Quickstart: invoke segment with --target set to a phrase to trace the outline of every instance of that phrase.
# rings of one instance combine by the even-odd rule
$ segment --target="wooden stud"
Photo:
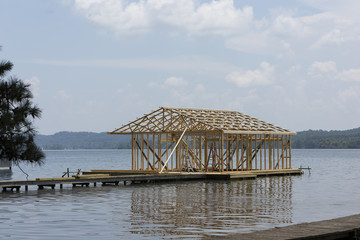
[[[140,134],[141,138],[140,146],[141,164],[141,170],[144,170],[144,134]]]
[[[208,167],[209,162],[208,147],[208,143],[206,135],[205,138],[205,142],[204,151],[205,167],[205,171],[208,172],[208,168],[209,166]]]
[[[278,161],[277,165],[277,169],[279,169],[280,154],[279,137],[278,136],[277,141],[277,163]]]
[[[270,138],[270,135],[268,135],[269,143],[268,141],[269,149],[269,170],[273,169],[272,160],[272,142]]]
[[[256,149],[255,150],[255,154],[254,152],[255,156],[255,169],[258,170],[257,157],[258,159],[257,155],[257,151],[258,147],[257,146],[256,148],[257,142],[258,140],[257,135],[258,134],[255,134],[255,145]],[[259,143],[260,145],[261,148],[261,143]]]
[[[185,127],[189,128],[185,139],[181,143],[175,154],[167,165],[167,169],[182,170],[184,153],[189,156],[193,167],[201,171],[207,171],[210,160],[213,156],[214,165],[218,171],[240,171],[254,169],[266,170],[291,168],[291,137],[294,133],[235,111],[210,110],[183,108],[173,108],[161,107],[161,108],[113,131],[109,134],[132,134],[132,170],[147,169],[160,170],[164,165],[163,159],[169,157],[169,152]],[[162,151],[162,139],[163,135],[166,147],[166,151]],[[213,151],[209,151],[209,143],[212,147]]]
[[[273,143],[272,145],[273,147],[272,151],[273,155],[273,159],[272,157],[273,161],[273,169],[276,169],[276,165],[277,161],[276,154],[277,147],[276,140],[275,136],[272,137],[273,141],[272,141]]]
[[[281,156],[281,161],[282,163],[281,168],[284,169],[284,149],[285,151],[284,144],[284,137],[282,134],[281,139],[282,153],[281,154],[282,158]]]
[[[153,161],[153,167],[155,168],[156,167],[155,162],[155,153],[156,155],[155,148],[155,134],[152,134],[152,138],[153,148],[152,147],[153,151],[152,149]]]
[[[158,156],[161,156],[161,134],[159,134],[157,135],[158,139],[158,147],[157,145],[158,149]],[[162,168],[161,161],[158,161],[158,169],[160,170]]]
[[[224,149],[224,133],[221,133],[220,144],[220,170],[222,173],[224,170],[224,151],[223,153]]]
[[[291,163],[291,135],[287,136],[289,137],[289,168],[291,169],[292,168]]]

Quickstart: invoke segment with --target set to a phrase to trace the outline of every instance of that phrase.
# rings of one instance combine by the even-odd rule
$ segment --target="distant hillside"
[[[101,133],[85,132],[60,132],[53,135],[38,135],[35,137],[35,141],[40,148],[47,149],[116,149],[131,148],[131,137],[128,135],[109,135],[105,132]]]
[[[109,135],[105,132],[101,133],[85,132],[60,132],[53,135],[36,135],[35,140],[38,146],[44,149],[124,149],[131,148],[131,139],[130,135]],[[292,136],[292,147],[296,149],[360,149],[360,128],[352,129],[351,130],[339,131],[310,130],[297,132],[297,135]]]
[[[340,131],[336,131],[312,130],[297,132],[297,135],[292,137],[292,147],[300,149],[360,149],[360,128],[355,128],[355,129]]]

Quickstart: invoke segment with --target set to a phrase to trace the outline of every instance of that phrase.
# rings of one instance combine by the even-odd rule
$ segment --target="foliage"
[[[30,86],[19,79],[15,77],[11,77],[5,78],[7,72],[11,71],[13,64],[8,61],[1,61],[0,64],[0,159],[7,160],[15,163],[26,162],[41,164],[44,158],[44,154],[34,141],[34,136],[36,132],[31,122],[36,118],[40,118],[41,114],[41,110],[37,106],[32,103],[33,96],[30,90]]]
[[[298,132],[297,135],[292,137],[292,148],[319,149],[360,149],[360,128],[356,128],[351,130],[339,131],[310,130]]]
[[[131,135],[109,135],[105,132],[101,133],[85,132],[60,132],[53,135],[36,135],[35,140],[38,145],[45,149],[131,149]],[[342,131],[334,131],[312,130],[298,132],[297,135],[292,137],[292,144],[293,148],[330,148],[336,149],[356,148],[360,149],[360,128]]]
[[[52,135],[37,135],[35,138],[36,143],[44,149],[58,150],[63,149],[126,149],[131,148],[131,136],[127,135],[109,135],[105,132],[100,133],[86,132],[59,132]]]

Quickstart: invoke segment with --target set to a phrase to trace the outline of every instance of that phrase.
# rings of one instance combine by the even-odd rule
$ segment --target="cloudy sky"
[[[31,84],[34,100],[43,111],[42,119],[35,122],[39,132],[43,134],[52,134],[59,131],[92,131],[99,132],[111,130],[161,106],[184,107],[236,110],[294,131],[311,129],[338,130],[360,127],[360,25],[360,0],[133,0],[0,0],[0,58],[14,62],[12,74]]]

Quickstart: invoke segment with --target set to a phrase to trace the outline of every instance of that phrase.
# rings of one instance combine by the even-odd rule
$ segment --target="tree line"
[[[360,149],[360,127],[354,129],[339,131],[310,130],[298,132],[297,135],[292,137],[292,147],[300,149]]]
[[[131,149],[131,135],[109,135],[105,132],[100,133],[88,132],[61,132],[51,135],[35,135],[35,141],[37,145],[44,149],[120,149]],[[339,131],[310,130],[297,132],[297,135],[292,136],[292,147],[296,149],[360,149],[360,128],[352,129],[351,130]]]

